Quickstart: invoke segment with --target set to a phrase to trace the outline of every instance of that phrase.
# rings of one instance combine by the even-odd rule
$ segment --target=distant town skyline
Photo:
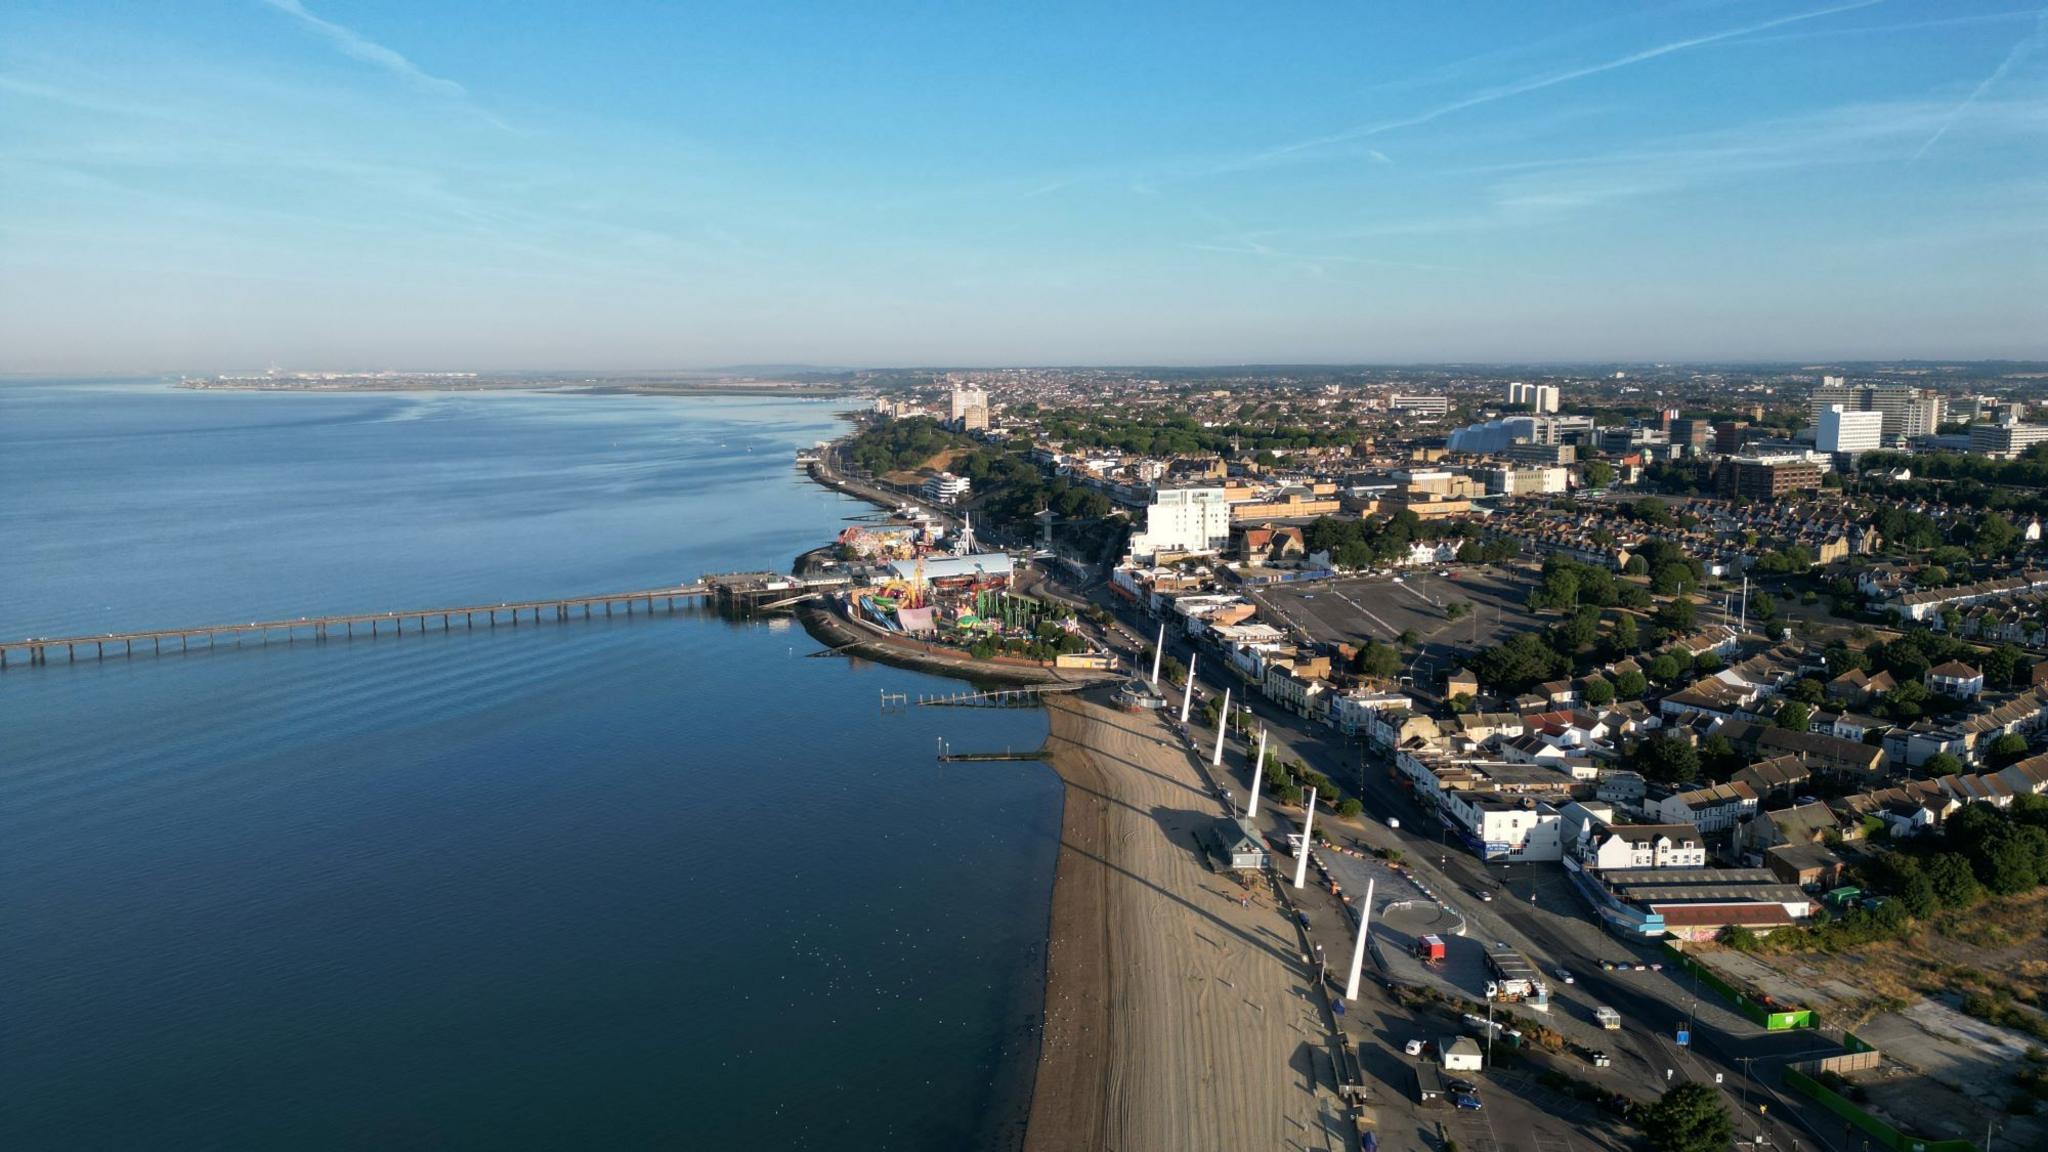
[[[226,0],[139,7],[86,2],[13,4],[0,14],[0,373],[47,374],[248,370],[623,370],[804,363],[857,366],[1766,362],[2048,359],[2048,8],[1932,0],[1513,4],[1252,12],[1230,5],[1035,5],[1004,12],[728,4],[679,11],[380,0]]]

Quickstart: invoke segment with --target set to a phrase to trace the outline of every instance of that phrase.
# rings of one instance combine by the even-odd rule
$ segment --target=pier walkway
[[[480,621],[487,628],[600,616],[652,614],[659,608],[673,614],[677,603],[706,598],[741,608],[777,608],[804,599],[844,579],[809,580],[770,573],[747,573],[705,577],[695,583],[625,592],[374,613],[310,616],[279,620],[0,641],[0,670],[26,665],[48,664],[55,655],[66,661],[209,649],[224,644],[322,642],[332,639],[474,629]]]

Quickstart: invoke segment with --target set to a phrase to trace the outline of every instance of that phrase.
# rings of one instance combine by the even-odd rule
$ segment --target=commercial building
[[[1721,497],[1772,500],[1793,492],[1818,490],[1821,486],[1822,471],[1818,463],[1807,461],[1787,461],[1767,462],[1759,458],[1739,458],[1724,461],[1717,475],[1717,486]]]
[[[1565,492],[1568,486],[1569,470],[1559,467],[1520,469],[1487,469],[1478,474],[1484,479],[1488,493],[1503,495],[1552,494]]]
[[[1670,422],[1669,431],[1670,443],[1675,447],[1682,447],[1688,455],[1697,456],[1705,451],[1713,433],[1712,422],[1702,418],[1680,418]]]
[[[1816,445],[1820,451],[1851,456],[1879,449],[1882,443],[1883,417],[1879,412],[1850,410],[1839,404],[1831,404],[1821,415],[1818,425]]]
[[[1578,450],[1575,445],[1563,443],[1556,444],[1514,443],[1499,454],[1512,463],[1543,466],[1568,466],[1577,463]]]
[[[1156,556],[1160,553],[1206,553],[1220,551],[1229,545],[1231,525],[1231,512],[1222,485],[1162,486],[1155,490],[1150,504],[1145,507],[1146,518],[1144,530],[1133,535],[1130,546],[1133,555],[1142,559]]]
[[[1971,453],[2001,458],[2010,458],[2019,455],[2034,444],[2048,442],[2048,425],[2025,424],[2013,421],[1988,424],[1973,424],[1969,431],[1969,449]]]
[[[1448,416],[1449,406],[1447,398],[1442,395],[1414,394],[1396,394],[1389,395],[1388,406],[1391,411],[1403,411],[1418,415],[1433,416]]]
[[[1811,418],[1817,426],[1830,406],[1839,405],[1846,411],[1875,411],[1883,416],[1882,434],[1886,436],[1925,436],[1934,434],[1946,416],[1946,396],[1933,390],[1897,384],[1849,385],[1831,376],[1813,394],[1811,400]]]

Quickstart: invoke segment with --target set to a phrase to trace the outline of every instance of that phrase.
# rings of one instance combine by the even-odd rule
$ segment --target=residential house
[[[1667,796],[1657,804],[1659,816],[1665,823],[1688,823],[1705,833],[1730,830],[1757,810],[1757,795],[1748,785],[1737,783],[1728,783],[1697,788]]]
[[[1705,843],[1698,830],[1690,824],[1619,825],[1602,823],[1594,825],[1586,838],[1578,859],[1584,867],[1598,871],[1655,868],[1701,868],[1706,862]]]
[[[1983,691],[1985,677],[1981,671],[1959,661],[1949,661],[1928,670],[1924,677],[1924,683],[1931,692],[1959,699],[1973,699]]]

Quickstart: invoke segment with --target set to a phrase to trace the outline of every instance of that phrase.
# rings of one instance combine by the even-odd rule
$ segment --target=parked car
[[[1422,1055],[1424,1050],[1424,1044],[1422,1040],[1418,1039],[1410,1039],[1404,1046],[1404,1050],[1405,1054],[1412,1057]]]
[[[1476,1096],[1465,1094],[1458,1094],[1453,1097],[1453,1105],[1460,1110],[1483,1110],[1483,1104]]]
[[[1596,1067],[1608,1067],[1611,1063],[1611,1059],[1607,1053],[1603,1051],[1594,1051],[1588,1054],[1590,1062]]]
[[[1479,889],[1473,889],[1472,893],[1483,902],[1491,902],[1493,898],[1490,891]]]
[[[1556,978],[1566,985],[1571,985],[1575,983],[1575,979],[1572,973],[1566,968],[1560,967],[1555,971]]]
[[[1473,1082],[1461,1079],[1453,1079],[1446,1082],[1446,1086],[1451,1092],[1475,1095],[1479,1091],[1478,1086]]]

